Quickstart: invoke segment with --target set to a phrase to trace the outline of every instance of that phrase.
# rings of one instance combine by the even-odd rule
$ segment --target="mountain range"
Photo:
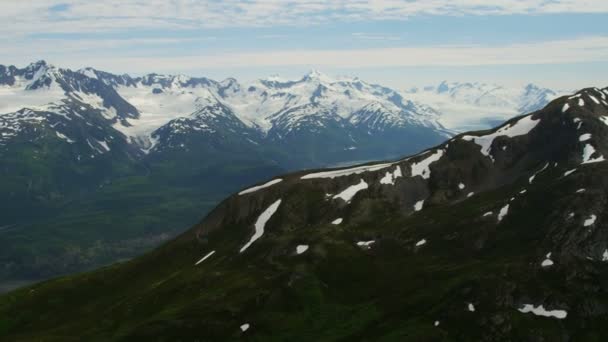
[[[224,341],[242,338],[257,341],[277,340],[472,341],[604,341],[608,336],[605,327],[608,309],[608,237],[605,208],[608,186],[605,158],[608,152],[608,89],[589,88],[553,100],[542,109],[511,119],[493,129],[459,134],[437,145],[411,156],[343,168],[309,170],[279,175],[241,189],[225,199],[199,223],[166,244],[138,258],[87,273],[44,282],[0,297],[0,336],[10,341],[55,340],[127,341],[143,339]],[[218,105],[216,113],[227,110]]]
[[[243,85],[233,78],[221,81],[177,75],[151,74],[139,77],[114,74],[90,68],[73,71],[40,61],[23,68],[0,65],[0,155],[3,162],[0,171],[0,203],[6,211],[0,219],[0,260],[4,266],[0,271],[0,280],[33,279],[78,271],[134,256],[174,236],[193,224],[225,196],[248,184],[289,171],[403,156],[437,144],[455,133],[444,125],[445,115],[430,105],[415,100],[406,93],[353,78],[333,79],[314,70],[297,81],[271,77]],[[537,106],[551,96],[532,95],[538,98]],[[534,88],[531,93],[548,94],[546,89]]]
[[[427,104],[442,114],[439,119],[440,123],[453,130],[460,132],[470,130],[475,130],[493,127],[517,115],[528,113],[541,109],[550,101],[560,96],[571,93],[571,91],[556,90],[543,88],[533,84],[529,84],[519,87],[473,82],[449,82],[445,81],[435,86],[428,86],[420,88],[414,87],[404,91],[404,96],[419,102]]]

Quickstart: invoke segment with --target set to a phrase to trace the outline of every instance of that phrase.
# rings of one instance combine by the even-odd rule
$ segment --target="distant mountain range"
[[[473,129],[482,129],[492,127],[520,114],[533,112],[542,108],[550,101],[561,95],[565,95],[572,92],[544,88],[531,84],[520,87],[510,87],[494,84],[449,82],[445,81],[436,86],[428,86],[421,88],[411,88],[404,91],[404,97],[429,105],[441,114],[438,120],[441,124],[455,131],[461,132]]]
[[[342,168],[311,170],[280,175],[237,190],[211,211],[200,223],[157,249],[138,258],[92,272],[44,282],[0,297],[0,338],[9,341],[49,340],[66,341],[200,340],[309,341],[605,341],[608,304],[608,232],[606,204],[608,196],[608,89],[588,88],[554,100],[540,110],[511,119],[493,129],[460,134],[412,156]],[[208,120],[221,120],[228,108],[218,105],[207,111]],[[237,125],[235,118],[225,125]]]
[[[438,144],[454,133],[449,118],[436,103],[421,101],[415,97],[436,92],[436,99],[451,98],[443,87],[414,92],[402,92],[354,78],[334,79],[314,71],[297,80],[283,80],[273,76],[244,86],[234,79],[219,81],[180,75],[147,75],[140,77],[113,74],[91,68],[74,71],[40,61],[23,68],[0,65],[0,203],[6,209],[0,220],[0,260],[6,265],[0,272],[0,277],[33,278],[78,270],[134,255],[181,231],[226,195],[245,185],[286,171],[346,164],[374,159],[395,158]],[[516,96],[500,104],[513,114],[550,100],[551,91],[530,86],[521,99]],[[483,93],[484,85],[470,88],[471,93]]]

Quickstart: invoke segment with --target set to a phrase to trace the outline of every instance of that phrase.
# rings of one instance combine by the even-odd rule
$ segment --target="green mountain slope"
[[[243,339],[257,341],[361,340],[386,341],[520,341],[602,341],[608,338],[606,330],[608,295],[608,235],[604,211],[608,190],[604,157],[608,152],[608,104],[604,103],[608,90],[586,89],[571,97],[555,100],[543,110],[514,119],[495,130],[463,134],[421,154],[401,160],[346,169],[304,172],[287,175],[228,197],[201,222],[176,239],[139,258],[92,272],[49,281],[0,297],[0,337],[13,341],[140,341],[219,341]]]

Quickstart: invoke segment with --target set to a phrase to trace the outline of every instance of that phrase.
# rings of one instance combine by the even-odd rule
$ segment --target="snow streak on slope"
[[[240,249],[240,253],[244,252],[249,246],[263,235],[265,226],[272,216],[277,210],[281,203],[281,200],[279,199],[267,208],[258,218],[255,224],[255,233],[247,243]]]

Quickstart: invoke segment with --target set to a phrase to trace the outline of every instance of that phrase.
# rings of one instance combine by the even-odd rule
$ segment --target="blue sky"
[[[230,76],[245,80],[277,74],[294,79],[312,68],[331,75],[355,75],[367,80],[399,88],[436,83],[445,79],[455,81],[477,81],[510,84],[533,82],[544,86],[569,89],[593,85],[608,86],[608,0],[424,0],[355,0],[315,1],[293,0],[226,0],[222,1],[162,0],[134,1],[43,0],[15,1],[3,2],[0,17],[4,24],[0,64],[25,65],[34,60],[45,59],[59,66],[74,68],[89,66],[113,72],[139,74],[151,72],[188,74],[222,79]]]

